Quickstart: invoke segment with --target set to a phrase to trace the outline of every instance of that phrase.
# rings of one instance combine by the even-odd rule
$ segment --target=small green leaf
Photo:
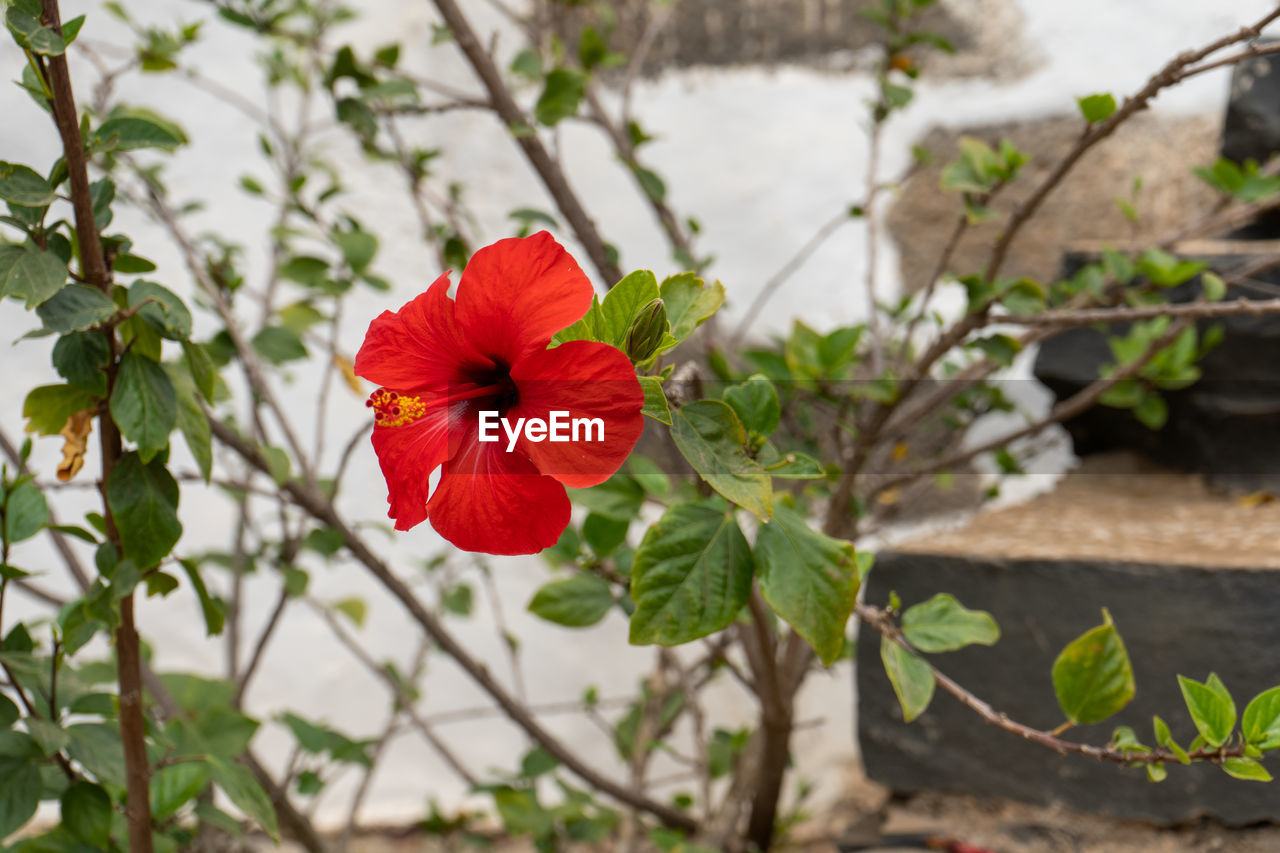
[[[971,644],[992,645],[998,641],[1000,633],[997,623],[988,612],[965,609],[950,593],[939,593],[929,600],[907,609],[902,618],[902,630],[913,647],[924,653],[935,653],[956,650]]]
[[[1221,301],[1226,296],[1226,284],[1222,278],[1217,274],[1211,271],[1205,271],[1200,278],[1205,300],[1211,302]]]
[[[367,605],[361,598],[350,597],[336,602],[331,605],[333,609],[345,615],[358,629],[364,626],[367,614]]]
[[[308,353],[299,335],[290,329],[280,326],[266,326],[253,336],[251,343],[253,347],[261,357],[274,364],[280,364],[293,360],[306,358]]]
[[[190,336],[192,329],[192,317],[184,302],[176,294],[160,285],[149,281],[137,280],[128,289],[128,303],[130,308],[141,306],[138,313],[145,318],[163,335],[172,340],[184,340]]]
[[[615,519],[596,513],[590,513],[583,523],[583,538],[597,556],[605,557],[612,553],[617,547],[624,543],[630,525],[628,521]]]
[[[106,366],[109,360],[109,346],[104,335],[92,332],[74,332],[60,337],[53,350],[52,359],[54,367],[67,382],[94,394],[106,395],[107,390]]]
[[[99,151],[118,150],[124,151],[153,148],[171,151],[185,143],[187,138],[177,126],[157,118],[140,115],[127,115],[110,119],[103,123],[94,134],[93,144]]]
[[[118,309],[114,302],[98,289],[78,284],[73,284],[62,288],[38,306],[37,313],[45,327],[56,332],[64,333],[89,329],[102,323],[114,316]]]
[[[131,351],[124,354],[110,402],[110,412],[124,437],[136,443],[142,460],[146,462],[168,445],[168,439],[177,422],[178,411],[176,391],[166,371],[159,363]]]
[[[69,787],[61,797],[61,825],[79,840],[99,850],[108,850],[113,810],[110,797],[101,786],[87,782],[77,782]]]
[[[255,822],[274,839],[278,841],[279,834],[276,814],[269,797],[252,773],[246,768],[217,756],[209,756],[208,763],[213,782],[223,791],[234,805]]]
[[[1135,688],[1131,664],[1122,640],[1113,624],[1109,613],[1103,609],[1104,623],[1080,636],[1065,647],[1055,661],[1052,672],[1053,681],[1060,707],[1072,723],[1083,724],[1099,722],[1119,711],[1134,697]]]
[[[57,293],[67,281],[68,272],[66,264],[51,251],[44,251],[29,242],[22,245],[0,245],[0,298],[9,297],[23,299],[28,309],[36,307]]]
[[[567,627],[585,627],[596,624],[605,616],[614,603],[613,591],[607,581],[590,572],[582,571],[566,579],[549,582],[539,589],[529,603],[528,610],[543,619]]]
[[[152,815],[155,820],[161,821],[171,816],[203,791],[209,780],[209,770],[203,761],[184,761],[159,769],[152,778],[150,785],[150,798]]]
[[[642,376],[638,378],[644,393],[644,403],[642,409],[642,414],[668,425],[672,425],[672,417],[667,399],[660,378],[652,376]]]
[[[0,758],[0,838],[4,838],[26,824],[35,813],[41,796],[42,786],[38,765],[14,761],[10,759]]]
[[[1172,752],[1179,761],[1185,765],[1190,763],[1190,759],[1185,750],[1180,747],[1173,738],[1167,724],[1158,715],[1153,717],[1153,727],[1156,743]]]
[[[695,273],[683,273],[666,278],[660,285],[660,293],[666,308],[672,335],[675,341],[682,341],[719,309],[725,300],[724,286],[718,281],[708,286]]]
[[[206,627],[207,636],[221,635],[224,626],[225,616],[225,606],[221,599],[214,598],[210,594],[199,571],[199,567],[194,561],[183,559],[181,564],[193,588],[197,593]]]
[[[731,386],[724,391],[723,399],[735,412],[746,429],[762,439],[767,438],[776,430],[780,421],[781,410],[776,389],[771,381],[763,375],[755,374],[740,384]]]
[[[627,333],[641,308],[660,298],[658,283],[652,271],[638,270],[626,276],[608,291],[598,308],[600,316],[598,340],[622,349],[625,344]]]
[[[1280,687],[1274,687],[1259,694],[1250,701],[1243,714],[1241,722],[1241,730],[1247,743],[1265,750],[1280,748]]]
[[[12,204],[25,207],[43,207],[52,203],[56,196],[55,189],[39,174],[27,166],[0,161],[0,198]]]
[[[859,585],[854,546],[849,542],[831,538],[813,529],[803,517],[788,505],[780,503],[775,508],[772,521],[760,528],[754,545],[761,593],[777,614],[795,629],[814,649],[828,667],[839,657],[844,644],[846,626],[854,607]]]
[[[547,126],[553,126],[563,119],[576,115],[585,93],[586,77],[578,71],[562,68],[553,70],[546,75],[543,91],[535,105],[534,112],[538,121]]]
[[[700,400],[682,406],[672,413],[672,437],[681,453],[708,484],[726,498],[764,519],[770,515],[772,503],[772,485],[770,476],[758,462],[748,456],[745,448],[746,434],[733,409],[723,402],[714,400]]]
[[[144,463],[138,453],[130,452],[125,454],[112,472],[106,491],[108,503],[119,527],[124,555],[141,569],[151,568],[167,556],[182,534],[182,525],[177,517],[179,491],[177,483],[158,459]]]
[[[1225,773],[1240,780],[1268,782],[1274,777],[1255,759],[1242,757],[1233,757],[1223,760],[1222,767]]]
[[[95,407],[97,399],[93,393],[77,386],[64,384],[58,385],[39,386],[29,391],[23,403],[22,416],[28,420],[27,431],[42,435],[57,435],[72,415]]]
[[[1217,689],[1221,682],[1211,673],[1210,683],[1201,683],[1179,675],[1178,680],[1188,711],[1200,735],[1209,746],[1218,747],[1226,742],[1234,729],[1237,717],[1235,705],[1229,694],[1224,693],[1225,688]]]
[[[30,538],[35,535],[48,523],[50,516],[45,497],[39,488],[29,481],[25,481],[10,491],[3,506],[3,539],[6,544],[13,544]]]
[[[884,668],[902,708],[904,721],[910,723],[926,710],[932,698],[935,686],[935,679],[931,668],[927,662],[903,648],[886,636],[882,636],[880,652]]]
[[[1117,105],[1114,96],[1108,93],[1104,93],[1078,98],[1077,102],[1081,113],[1087,122],[1091,124],[1102,121],[1110,117],[1115,112]]]
[[[751,550],[734,517],[719,501],[676,504],[646,532],[632,562],[631,595],[637,606],[631,617],[630,642],[636,644],[680,645],[716,632],[731,624],[749,598],[754,568]]]
[[[378,240],[375,236],[366,232],[357,230],[348,232],[337,232],[332,236],[347,264],[354,272],[359,273],[365,270],[372,261],[378,251]]]

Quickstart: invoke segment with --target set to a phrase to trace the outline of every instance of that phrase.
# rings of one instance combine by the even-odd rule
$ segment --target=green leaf
[[[644,403],[642,409],[642,414],[668,425],[672,425],[672,417],[669,405],[660,378],[651,376],[642,376],[638,378],[644,394]]]
[[[574,502],[587,508],[592,511],[615,519],[628,521],[638,514],[645,497],[645,491],[637,480],[624,472],[617,472],[603,483],[586,489],[573,489],[569,491]]]
[[[997,623],[988,612],[967,609],[950,593],[939,593],[926,602],[915,605],[905,611],[902,618],[902,630],[910,644],[921,652],[936,653],[956,650],[971,644],[992,645],[998,641],[1000,633]]]
[[[217,384],[217,369],[204,346],[185,340],[182,344],[190,373],[197,389],[206,402],[213,402]]]
[[[998,334],[974,340],[971,345],[1002,366],[1010,366],[1022,347],[1021,343],[1008,335]]]
[[[125,788],[125,767],[123,750],[118,729],[115,725],[104,723],[83,723],[67,726],[66,732],[70,739],[66,751],[71,758],[78,762],[103,784]]]
[[[754,568],[751,550],[734,517],[718,500],[673,505],[646,533],[633,559],[631,573],[631,596],[637,606],[630,623],[630,643],[638,644],[680,645],[716,632],[730,625],[749,599]]]
[[[291,471],[291,461],[287,451],[279,447],[265,445],[260,447],[262,455],[267,463],[268,471],[277,486],[283,486],[288,482]]]
[[[149,260],[132,254],[125,253],[115,256],[113,263],[113,268],[116,272],[126,274],[140,274],[154,272],[157,268],[155,264]]]
[[[187,138],[176,125],[156,118],[139,115],[127,115],[110,119],[103,123],[94,134],[92,144],[100,151],[117,150],[124,151],[153,148],[171,151],[185,143]]]
[[[744,427],[751,433],[763,439],[771,435],[777,428],[780,421],[780,406],[776,389],[771,381],[763,375],[755,374],[740,384],[731,386],[724,391],[723,399],[735,411]]]
[[[54,253],[42,250],[29,242],[22,245],[0,245],[0,298],[11,297],[23,299],[28,309],[36,307],[57,293],[67,280],[68,272],[66,264]]]
[[[1215,675],[1211,674],[1209,681],[1203,684],[1180,675],[1178,679],[1182,694],[1192,720],[1204,741],[1211,747],[1219,747],[1227,741],[1235,726],[1237,714],[1234,702]]]
[[[55,188],[39,174],[27,166],[0,161],[0,199],[15,205],[26,207],[43,207],[52,203],[56,197]]]
[[[677,341],[682,341],[719,309],[725,300],[725,289],[719,281],[709,286],[700,278],[693,273],[683,273],[666,278],[660,286],[660,293],[666,308],[673,338]]]
[[[1168,415],[1167,403],[1161,395],[1147,390],[1132,411],[1135,418],[1149,429],[1158,430],[1162,428],[1167,421]]]
[[[1190,759],[1186,752],[1174,740],[1168,727],[1161,717],[1157,715],[1153,717],[1153,729],[1157,745],[1164,747],[1174,754],[1183,765],[1190,764]]]
[[[5,543],[12,544],[28,539],[35,535],[48,523],[50,516],[45,497],[39,488],[29,481],[25,481],[9,492],[3,508],[3,538]]]
[[[177,400],[177,417],[176,424],[204,479],[208,483],[212,470],[212,443],[211,428],[198,400],[198,391],[188,371],[180,364],[169,363],[164,366],[174,387]]]
[[[540,588],[529,603],[528,610],[543,619],[567,627],[586,627],[599,622],[614,603],[613,591],[607,581],[592,573],[583,571],[569,578],[548,583]]]
[[[684,405],[673,412],[671,434],[679,450],[701,477],[723,496],[764,519],[771,515],[772,489],[770,476],[758,462],[748,456],[745,448],[746,434],[733,409],[723,402],[714,400],[701,400]]]
[[[367,614],[367,606],[363,599],[350,597],[333,603],[332,608],[346,616],[358,629],[364,626]]]
[[[372,261],[378,251],[378,240],[375,236],[366,232],[357,230],[349,232],[337,232],[332,236],[347,264],[354,272],[359,273],[365,270]]]
[[[1243,757],[1232,757],[1224,760],[1222,766],[1224,772],[1233,777],[1242,780],[1268,782],[1274,777],[1255,759]]]
[[[75,782],[61,796],[61,824],[77,839],[100,850],[108,849],[113,811],[110,797],[101,786],[87,782]]]
[[[916,655],[903,648],[886,636],[882,636],[880,652],[884,668],[902,708],[904,721],[910,723],[926,710],[933,696],[935,681],[932,670],[928,663]]]
[[[281,326],[268,326],[260,330],[252,339],[251,344],[261,357],[274,364],[280,364],[288,361],[306,358],[308,353],[299,335],[295,332]]]
[[[22,416],[28,420],[27,431],[43,435],[57,435],[73,414],[95,407],[97,399],[93,393],[82,388],[66,384],[60,385],[39,386],[29,391],[23,403]]]
[[[173,384],[162,365],[146,357],[130,351],[124,354],[110,402],[110,412],[124,437],[136,443],[143,462],[149,461],[157,452],[167,447],[169,435],[177,424],[178,408],[177,397]]]
[[[1107,119],[1115,112],[1117,105],[1114,96],[1108,93],[1104,93],[1078,98],[1077,102],[1081,113],[1087,122],[1091,124]]]
[[[585,93],[586,77],[578,71],[563,68],[553,70],[546,75],[543,91],[535,105],[534,112],[538,121],[547,126],[552,126],[564,119],[576,115]]]
[[[209,756],[208,764],[213,782],[225,793],[232,803],[270,835],[272,839],[278,841],[279,837],[277,818],[270,799],[250,770],[240,765],[232,763],[218,756]]]
[[[179,492],[177,483],[158,459],[144,463],[138,453],[131,452],[124,455],[112,473],[106,489],[108,503],[119,527],[124,555],[142,569],[152,568],[168,555],[180,537],[183,529],[177,515]]]
[[[599,340],[619,348],[623,348],[627,333],[641,308],[660,298],[659,288],[655,275],[650,270],[638,270],[629,274],[610,289],[600,304]]]
[[[1241,730],[1247,743],[1265,750],[1280,748],[1280,687],[1274,687],[1259,694],[1250,701],[1245,710],[1241,722]]]
[[[310,287],[320,287],[328,280],[329,263],[322,258],[310,256],[295,256],[284,263],[280,269],[280,275],[285,278]]]
[[[206,626],[206,632],[208,636],[221,635],[224,626],[225,616],[225,605],[221,600],[211,596],[199,571],[198,565],[194,561],[183,559],[181,564],[197,594]]]
[[[109,359],[109,346],[104,335],[91,332],[74,332],[60,337],[53,349],[52,358],[54,367],[67,382],[95,394],[105,395],[107,391],[106,367]]]
[[[39,803],[42,787],[38,766],[33,764],[16,762],[11,760],[0,759],[0,838],[4,838],[26,824],[34,814]]]
[[[804,453],[792,452],[782,455],[770,444],[766,443],[760,454],[760,461],[772,477],[786,479],[823,479],[826,475],[826,470],[820,461]]]
[[[1211,302],[1221,301],[1225,297],[1227,288],[1226,284],[1220,276],[1211,271],[1205,271],[1200,278],[1205,300]]]
[[[115,315],[118,309],[114,302],[98,289],[78,284],[72,284],[62,288],[38,306],[36,311],[45,327],[61,333],[86,330],[105,322]]]
[[[606,557],[624,542],[629,526],[629,521],[615,519],[596,513],[590,513],[583,524],[583,538],[597,556]]]
[[[190,336],[192,329],[192,317],[183,300],[167,288],[149,281],[137,280],[128,289],[128,302],[130,309],[143,304],[138,313],[152,323],[160,333],[172,340],[184,340]]]
[[[20,717],[20,711],[14,702],[4,695],[0,693],[0,731],[9,730]]]
[[[775,507],[773,521],[761,527],[756,537],[755,552],[761,593],[772,608],[810,644],[828,667],[839,657],[844,644],[846,625],[854,607],[859,585],[854,546],[846,541],[834,539],[815,530],[790,506],[781,503]]]
[[[1080,636],[1065,647],[1055,661],[1052,672],[1053,682],[1060,706],[1071,723],[1082,724],[1099,722],[1119,711],[1134,697],[1135,689],[1132,667],[1121,637],[1114,627],[1109,613],[1103,609],[1104,623]]]
[[[152,778],[150,785],[150,800],[153,819],[162,821],[171,816],[201,793],[209,781],[209,770],[203,761],[186,761],[159,769]]]

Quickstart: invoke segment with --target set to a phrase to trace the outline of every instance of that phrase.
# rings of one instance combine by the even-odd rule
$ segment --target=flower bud
[[[642,363],[653,357],[669,329],[666,308],[661,299],[654,299],[639,310],[626,334],[624,346],[626,353],[633,363]]]

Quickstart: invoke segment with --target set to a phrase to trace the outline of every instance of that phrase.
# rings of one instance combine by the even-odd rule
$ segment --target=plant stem
[[[116,633],[120,718],[119,723],[125,761],[127,798],[126,808],[130,853],[152,853],[149,775],[142,702],[140,643],[134,617],[134,599],[131,593],[120,602],[120,624]],[[47,57],[46,83],[53,96],[50,104],[67,165],[80,257],[81,275],[86,282],[110,296],[111,279],[94,219],[85,153],[66,55]],[[109,412],[104,410],[99,418],[104,518],[107,538],[118,550],[121,540],[104,490],[122,453],[121,435]],[[119,343],[112,325],[103,329],[109,345],[108,389],[114,385],[115,367],[120,356]],[[60,11],[57,0],[42,0],[43,22],[61,35]]]

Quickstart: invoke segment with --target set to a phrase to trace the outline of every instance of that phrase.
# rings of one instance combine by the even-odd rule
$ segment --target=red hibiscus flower
[[[462,274],[455,299],[450,299],[448,272],[398,312],[384,312],[371,323],[355,362],[355,373],[381,386],[367,402],[376,411],[372,442],[388,485],[389,514],[398,530],[408,530],[428,518],[437,533],[461,549],[496,554],[530,554],[554,544],[570,521],[570,503],[564,487],[586,487],[606,480],[623,463],[641,433],[643,395],[630,360],[617,349],[601,342],[573,341],[548,350],[552,336],[584,315],[592,303],[592,285],[572,257],[545,231],[524,239],[504,239],[475,253]],[[431,473],[443,466],[437,486],[431,491]]]

